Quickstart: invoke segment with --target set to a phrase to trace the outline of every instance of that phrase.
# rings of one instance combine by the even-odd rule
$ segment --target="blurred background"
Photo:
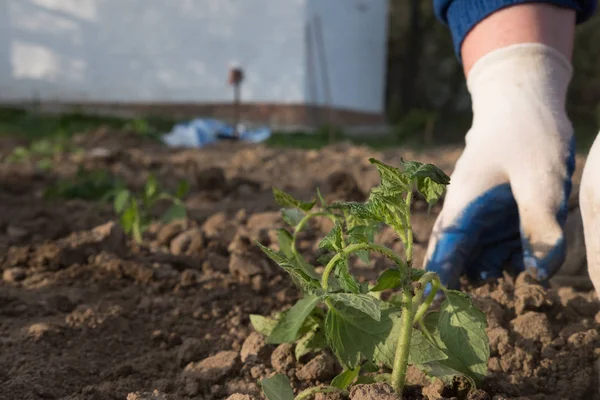
[[[60,134],[65,135],[98,124],[124,126],[146,132],[166,133],[178,122],[199,118],[211,118],[229,124],[243,123],[247,126],[267,126],[272,132],[268,140],[273,145],[317,147],[337,140],[349,140],[381,147],[400,145],[429,146],[461,142],[471,120],[470,101],[462,71],[455,57],[447,28],[434,18],[431,1],[407,0],[133,0],[1,0],[0,11],[0,132],[33,137]],[[574,59],[575,72],[568,103],[581,151],[588,148],[598,129],[600,118],[599,16],[578,28]],[[240,72],[239,81],[230,81],[232,71]]]

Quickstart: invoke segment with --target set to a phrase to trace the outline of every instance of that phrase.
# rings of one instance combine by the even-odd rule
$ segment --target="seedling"
[[[304,297],[288,310],[272,318],[252,315],[251,321],[256,330],[265,334],[269,343],[296,343],[296,356],[329,347],[344,368],[344,372],[335,378],[330,385],[307,389],[296,396],[296,400],[305,399],[317,392],[345,391],[352,384],[387,380],[400,395],[403,391],[408,363],[415,365],[431,376],[450,382],[457,374],[467,377],[475,388],[486,376],[489,351],[485,315],[475,307],[468,295],[444,287],[436,274],[413,268],[413,237],[410,208],[415,192],[421,195],[431,207],[441,197],[450,178],[434,165],[401,160],[401,170],[371,158],[380,175],[380,185],[372,190],[366,202],[339,202],[327,205],[319,192],[317,201],[300,201],[275,188],[274,197],[283,208],[282,214],[285,221],[293,227],[293,233],[279,230],[279,251],[257,244],[267,255],[289,274],[302,291]],[[328,253],[320,259],[324,267],[322,274],[318,274],[315,267],[304,260],[295,247],[296,239],[311,218],[326,217],[333,221],[334,227],[320,242],[319,247]],[[361,282],[352,275],[349,262],[350,256],[358,256],[366,260],[372,252],[380,253],[393,264],[380,275],[375,285]],[[260,382],[268,400],[294,398],[286,376],[276,375]],[[374,233],[383,224],[393,228],[405,246],[404,259],[387,247],[374,243]],[[440,290],[444,297],[439,311],[431,311],[430,306]],[[390,369],[392,373],[373,376],[360,376],[361,372],[375,373],[382,366]],[[399,300],[381,301],[382,291],[397,290],[392,297]]]
[[[49,169],[51,166],[52,160],[57,154],[69,152],[70,153],[81,152],[82,150],[72,145],[67,138],[61,136],[49,139],[41,139],[34,141],[27,147],[21,146],[17,147],[5,158],[5,162],[10,163],[17,163],[29,160],[35,157],[40,159],[37,164],[41,169]]]
[[[76,198],[88,200],[110,201],[125,188],[125,183],[114,177],[105,170],[86,170],[80,167],[75,176],[71,178],[60,180],[48,188],[44,193],[45,198],[65,198],[72,199]]]
[[[189,185],[187,181],[181,181],[175,195],[160,191],[158,183],[155,177],[151,176],[146,181],[143,192],[138,196],[126,189],[119,191],[114,198],[114,209],[119,218],[122,227],[127,234],[131,234],[137,243],[142,243],[142,234],[145,232],[152,221],[152,210],[158,201],[165,200],[169,201],[173,204],[160,218],[165,222],[170,222],[177,219],[186,218],[187,212],[182,200],[189,190]]]

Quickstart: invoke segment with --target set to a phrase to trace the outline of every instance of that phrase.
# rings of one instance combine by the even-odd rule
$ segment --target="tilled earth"
[[[378,183],[378,175],[367,159],[373,156],[392,164],[402,158],[435,163],[449,175],[461,149],[444,147],[417,153],[404,149],[387,150],[383,153],[343,143],[317,151],[279,150],[260,146],[229,143],[198,150],[172,150],[134,134],[103,129],[73,138],[83,152],[55,154],[52,170],[38,169],[35,160],[0,165],[0,378],[0,400],[41,399],[171,399],[261,399],[258,380],[278,372],[287,373],[296,389],[328,382],[340,369],[329,353],[311,354],[296,362],[291,345],[269,346],[249,323],[249,314],[269,314],[291,306],[299,294],[286,276],[253,246],[253,240],[275,245],[275,229],[284,226],[271,192],[272,185],[309,199],[319,186],[328,199],[363,200],[371,187]],[[487,315],[492,356],[489,362],[489,375],[482,390],[468,394],[460,380],[449,388],[428,380],[416,370],[410,370],[409,399],[600,399],[598,362],[600,355],[600,304],[586,275],[584,247],[575,189],[570,206],[568,259],[549,292],[524,276],[505,278],[474,287],[464,286]],[[149,173],[154,173],[163,185],[173,190],[180,178],[190,181],[191,191],[186,200],[190,218],[167,224],[152,224],[141,247],[124,236],[109,205],[94,201],[45,199],[41,194],[58,179],[74,175],[79,167],[104,169],[124,180],[131,189],[141,188]],[[421,261],[439,205],[429,213],[425,204],[414,204],[416,260]],[[396,399],[387,385],[358,385],[349,393],[352,400],[381,400]],[[298,245],[308,260],[316,257],[316,244],[329,227],[317,220]],[[384,260],[375,258],[372,265],[356,264],[353,270],[364,279],[372,280],[386,267]],[[399,241],[386,229],[377,237],[379,242],[402,252]],[[6,139],[0,142],[0,156],[4,157],[19,143]],[[580,175],[583,158],[579,159],[575,183]]]

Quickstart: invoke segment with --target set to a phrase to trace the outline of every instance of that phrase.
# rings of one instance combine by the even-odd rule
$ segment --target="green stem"
[[[319,386],[315,387],[309,388],[301,392],[296,396],[294,400],[301,400],[306,399],[313,395],[317,393],[330,393],[343,392],[343,390],[336,387],[330,386]]]
[[[398,394],[402,395],[405,381],[408,363],[408,359],[412,334],[413,318],[413,297],[409,286],[405,285],[402,291],[403,302],[402,303],[402,324],[400,334],[398,338],[397,346],[395,356],[392,373],[392,385],[394,389]]]
[[[298,235],[309,221],[312,218],[318,216],[330,216],[330,213],[323,211],[316,212],[310,213],[304,216],[299,222],[296,226],[293,233],[293,238],[292,242],[291,247],[293,254],[297,254],[296,244]]]
[[[410,268],[412,268],[413,248],[413,237],[412,224],[411,220],[410,215],[412,196],[412,191],[409,191],[406,196],[405,202],[407,207],[406,230],[406,263],[409,269],[409,275],[410,273]]]
[[[332,271],[340,259],[352,253],[364,250],[368,250],[380,253],[392,260],[396,265],[400,266],[404,264],[402,260],[390,249],[384,246],[371,243],[360,243],[349,245],[339,252],[329,261],[324,270],[321,281],[321,285],[324,290],[328,290],[329,277]]]
[[[432,287],[430,292],[425,300],[421,303],[416,312],[414,317],[414,321],[417,322],[421,320],[425,313],[429,308],[435,297],[441,285],[439,278],[436,274],[430,273],[426,273],[419,282],[424,286],[422,286],[423,290],[419,294],[419,299],[422,295],[422,293],[428,283],[431,283]],[[429,279],[424,279],[428,274],[433,274],[427,278]]]

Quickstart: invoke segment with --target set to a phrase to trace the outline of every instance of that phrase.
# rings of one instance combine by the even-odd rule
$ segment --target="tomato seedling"
[[[413,268],[413,235],[411,217],[411,206],[415,192],[424,197],[431,208],[441,197],[450,178],[434,165],[402,160],[400,169],[371,158],[380,175],[380,185],[372,189],[366,202],[338,202],[328,205],[317,191],[317,200],[301,201],[277,189],[273,189],[275,199],[282,208],[283,219],[294,228],[292,234],[284,229],[278,231],[279,250],[275,251],[259,243],[259,247],[275,262],[288,273],[303,293],[303,297],[292,307],[274,318],[252,315],[251,322],[256,330],[266,335],[268,343],[296,343],[296,357],[329,347],[345,370],[327,386],[311,388],[297,395],[296,400],[307,398],[317,392],[345,391],[351,384],[379,381],[388,381],[400,395],[404,390],[408,363],[415,365],[431,376],[450,382],[457,374],[467,377],[474,387],[481,383],[486,374],[489,355],[489,341],[485,330],[487,325],[485,316],[472,302],[468,295],[444,287],[435,273]],[[322,275],[298,253],[295,240],[311,219],[324,216],[332,220],[334,227],[320,242],[319,248],[327,253],[319,259],[324,267]],[[393,266],[381,273],[375,285],[359,281],[350,271],[349,257],[357,256],[367,260],[372,252],[381,253]],[[260,381],[267,399],[294,399],[286,376],[278,375]],[[404,259],[387,247],[374,243],[374,235],[382,224],[394,229],[404,245],[405,255]],[[390,369],[392,373],[375,376],[360,376],[361,372],[376,372],[381,365]],[[430,306],[440,290],[444,298],[439,311],[431,311]],[[396,290],[388,301],[381,300],[381,291]],[[277,397],[271,393],[285,394]]]
[[[187,181],[181,181],[175,195],[160,191],[158,183],[154,176],[150,176],[146,181],[143,192],[138,196],[126,189],[119,191],[114,198],[114,209],[119,218],[120,223],[125,232],[132,235],[137,244],[142,242],[142,234],[148,227],[152,221],[152,216],[151,211],[158,201],[165,200],[170,201],[173,205],[160,217],[164,222],[168,222],[186,217],[187,212],[182,200],[189,190],[189,185]]]

